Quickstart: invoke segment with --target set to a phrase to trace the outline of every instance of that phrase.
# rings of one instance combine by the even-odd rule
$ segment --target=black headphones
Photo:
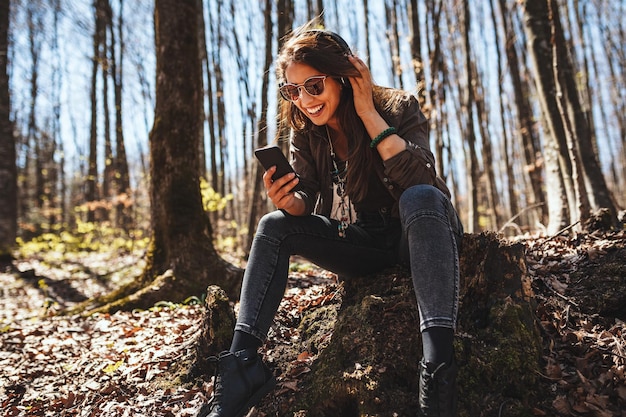
[[[319,35],[317,36],[324,36],[329,38],[340,47],[345,54],[352,55],[352,51],[347,43],[341,36],[334,32],[328,30],[320,29],[313,29],[306,31],[309,33],[314,33]]]
[[[341,36],[334,32],[328,30],[320,29],[310,29],[304,33],[313,33],[319,36],[324,36],[331,39],[335,44],[337,44],[346,55],[352,55],[352,52],[348,44]],[[342,77],[340,80],[341,84],[350,88],[350,84],[347,79]]]

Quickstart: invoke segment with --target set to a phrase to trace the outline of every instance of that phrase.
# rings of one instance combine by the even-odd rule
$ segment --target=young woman
[[[275,379],[257,353],[267,334],[285,290],[290,256],[297,254],[347,279],[356,274],[368,274],[405,261],[410,267],[420,314],[420,323],[408,323],[422,332],[423,357],[420,363],[419,392],[420,416],[455,416],[456,400],[456,364],[454,360],[453,341],[458,307],[459,267],[458,253],[463,231],[446,186],[436,174],[433,156],[429,149],[427,122],[414,96],[406,92],[374,85],[368,68],[360,58],[352,54],[346,42],[335,33],[306,26],[293,33],[283,46],[276,63],[282,101],[282,118],[291,125],[291,162],[298,175],[289,174],[272,181],[275,167],[268,169],[263,178],[267,194],[278,209],[264,216],[258,226],[243,281],[238,318],[230,351],[220,354],[214,399],[200,411],[199,417],[241,417],[275,386]]]

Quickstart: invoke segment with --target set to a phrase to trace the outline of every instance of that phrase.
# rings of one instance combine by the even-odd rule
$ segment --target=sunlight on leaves
[[[118,370],[124,363],[124,361],[123,359],[111,364],[107,365],[102,371],[108,374],[111,374]]]

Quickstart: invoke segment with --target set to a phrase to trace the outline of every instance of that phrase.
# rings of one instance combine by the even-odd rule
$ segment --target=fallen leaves
[[[602,316],[598,310],[603,304],[592,305],[587,297],[602,297],[605,287],[611,292],[617,279],[625,279],[619,269],[624,267],[626,242],[623,231],[600,239],[595,236],[578,236],[571,239],[563,238],[528,241],[527,259],[529,272],[533,278],[534,290],[538,300],[537,315],[547,339],[545,354],[545,375],[556,394],[551,404],[553,411],[562,416],[622,417],[626,415],[626,402],[624,396],[626,380],[624,373],[626,362],[626,327],[620,318]],[[616,262],[615,272],[607,274],[600,270],[610,261]],[[622,295],[625,288],[622,283]]]
[[[159,376],[166,373],[194,337],[203,312],[200,306],[182,306],[178,308],[136,312],[120,312],[113,315],[97,315],[88,318],[72,317],[47,317],[27,319],[13,322],[2,334],[2,350],[0,354],[0,366],[3,370],[2,384],[6,397],[0,397],[0,406],[8,416],[32,415],[51,416],[83,416],[162,415],[193,416],[205,397],[201,390],[180,387],[163,389],[154,383]]]
[[[142,416],[193,416],[212,393],[212,381],[199,386],[170,381],[170,371],[192,349],[204,312],[201,306],[166,306],[148,311],[121,312],[110,315],[61,317],[50,314],[58,308],[110,290],[116,285],[98,278],[106,274],[106,268],[126,271],[127,276],[115,275],[115,284],[133,277],[127,266],[141,263],[125,255],[116,260],[106,259],[103,254],[79,256],[51,256],[56,260],[52,265],[37,259],[18,263],[23,275],[0,274],[0,407],[4,416],[97,416],[101,417]],[[536,314],[544,336],[544,380],[547,403],[535,406],[533,415],[561,416],[626,417],[626,327],[619,317],[602,313],[598,308],[620,308],[620,294],[626,293],[620,272],[603,272],[605,281],[613,287],[602,287],[602,279],[592,275],[610,259],[620,261],[619,255],[626,245],[624,232],[617,234],[524,240],[528,268],[537,302]],[[340,304],[342,290],[333,274],[311,267],[290,274],[289,285],[264,350],[279,379],[272,400],[278,409],[299,391],[299,380],[310,372],[320,350],[332,335],[332,325],[317,329],[316,345],[298,349],[301,336],[299,326],[306,315],[322,307]],[[614,304],[602,304],[610,294]],[[313,318],[314,323],[331,318]]]

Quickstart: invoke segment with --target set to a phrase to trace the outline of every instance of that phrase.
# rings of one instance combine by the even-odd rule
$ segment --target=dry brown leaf
[[[571,408],[569,403],[566,397],[564,396],[558,396],[552,403],[552,405],[555,411],[562,415],[567,415],[571,414]]]

